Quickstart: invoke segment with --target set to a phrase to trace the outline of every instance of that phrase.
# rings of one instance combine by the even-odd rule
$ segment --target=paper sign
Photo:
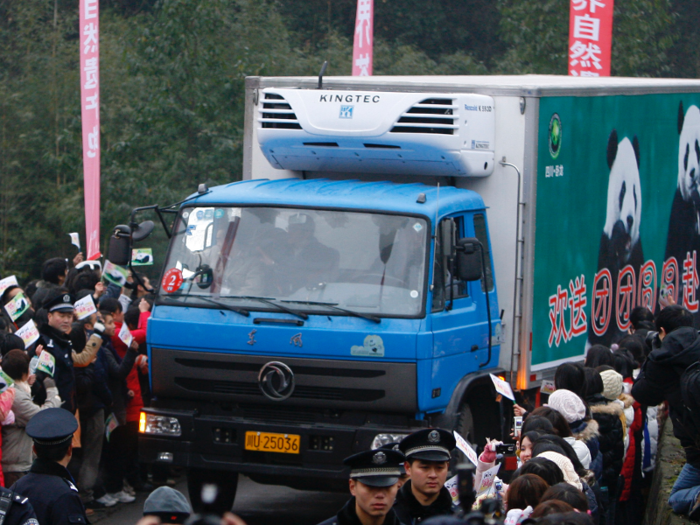
[[[44,372],[53,378],[55,371],[55,359],[53,355],[47,351],[43,351],[39,358],[36,370],[38,372]]]
[[[18,286],[18,282],[15,276],[13,275],[0,280],[0,295],[2,295],[9,287],[14,286]]]
[[[17,320],[21,315],[29,309],[29,303],[27,299],[23,293],[18,293],[5,305],[5,309],[13,322]]]
[[[78,320],[82,320],[97,312],[96,306],[95,306],[93,298],[91,295],[88,295],[83,298],[79,300],[74,303],[74,312]]]
[[[79,234],[76,232],[72,233],[68,233],[71,239],[71,244],[72,244],[78,248],[79,252],[81,248]]]
[[[118,286],[122,287],[127,281],[128,273],[128,269],[116,265],[107,260],[106,259],[103,271],[103,277],[109,282]]]
[[[105,422],[105,435],[108,442],[109,442],[111,434],[119,425],[119,423],[114,413],[111,413]]]
[[[32,375],[36,373],[37,365],[38,367],[39,357],[35,356],[31,358],[29,366],[29,371],[30,375]]]
[[[0,394],[6,391],[9,387],[13,385],[14,382],[13,379],[8,376],[4,371],[0,370]]]
[[[15,334],[22,339],[25,345],[25,348],[28,347],[39,339],[39,334],[38,330],[36,326],[32,320],[30,320],[19,329]]]
[[[454,436],[456,440],[457,448],[464,453],[467,458],[476,466],[478,466],[478,457],[475,451],[464,438],[455,431],[453,431]]]
[[[449,492],[453,502],[453,504],[458,505],[459,503],[458,479],[458,475],[456,475],[451,478],[445,482],[444,486]]]
[[[133,266],[154,265],[154,260],[152,250],[152,248],[137,248],[132,250],[132,254],[131,261]]]
[[[504,396],[513,401],[516,401],[511,387],[509,383],[492,374],[489,374],[494,384],[496,391],[500,394]]]
[[[477,491],[477,497],[483,494],[488,492],[491,488],[498,472],[502,464],[498,464],[493,467],[484,472],[483,472],[481,480],[480,485]]]
[[[540,392],[546,394],[550,395],[551,394],[556,390],[555,384],[553,380],[543,380],[541,386]]]
[[[133,337],[126,323],[123,323],[118,335],[119,339],[129,348],[133,340]]]

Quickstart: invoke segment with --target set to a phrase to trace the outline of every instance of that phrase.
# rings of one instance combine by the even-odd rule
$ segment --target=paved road
[[[348,499],[349,494],[301,491],[281,486],[260,485],[241,475],[233,511],[246,521],[247,525],[315,525],[336,513]],[[106,512],[98,512],[90,519],[93,523],[97,522],[101,525],[134,525],[142,515],[143,503],[148,494],[139,494],[136,501],[131,504],[120,504],[116,509],[110,509]],[[182,477],[175,488],[187,495],[186,480]]]

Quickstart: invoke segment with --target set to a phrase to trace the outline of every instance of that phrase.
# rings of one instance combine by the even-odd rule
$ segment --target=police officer
[[[21,478],[13,485],[12,490],[28,498],[33,504],[38,521],[42,525],[78,525],[88,523],[84,507],[79,496],[78,490],[72,477],[66,468],[72,457],[72,437],[78,426],[76,418],[67,410],[59,408],[50,408],[39,412],[30,420],[26,427],[26,433],[33,439],[36,458],[28,474]]]
[[[352,496],[336,516],[324,521],[320,525],[401,525],[392,509],[399,486],[398,482],[400,476],[403,472],[401,468],[404,457],[402,453],[394,450],[373,450],[356,454],[345,459],[343,463],[351,468],[349,486]]]
[[[397,495],[394,510],[400,521],[407,525],[415,525],[432,516],[451,514],[453,503],[450,493],[444,486],[448,475],[451,452],[456,447],[456,440],[450,432],[439,429],[423,429],[408,436],[401,441],[399,447],[406,457],[405,469],[410,478],[401,488]]]
[[[27,497],[15,493],[5,488],[0,487],[0,525],[39,525],[35,512]]]
[[[63,401],[62,407],[75,414],[75,381],[72,354],[73,349],[71,341],[68,335],[71,329],[74,308],[69,294],[53,290],[44,302],[43,307],[47,312],[48,323],[40,328],[40,343],[55,359],[55,366],[54,379],[60,396]]]

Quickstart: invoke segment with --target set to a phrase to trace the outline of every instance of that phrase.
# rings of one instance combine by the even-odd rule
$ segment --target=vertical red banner
[[[568,70],[570,76],[610,76],[613,15],[614,0],[570,0],[570,26],[568,60],[569,60]]]
[[[84,196],[86,231],[87,259],[95,259],[100,257],[99,243],[100,233],[100,101],[99,78],[99,0],[80,0],[80,63],[82,138],[84,171]]]
[[[352,76],[372,76],[373,54],[373,0],[358,0],[354,38]]]

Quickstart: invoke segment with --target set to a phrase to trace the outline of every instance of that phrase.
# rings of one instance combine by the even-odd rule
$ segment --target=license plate
[[[245,435],[245,450],[295,454],[300,454],[300,435],[248,431]]]

